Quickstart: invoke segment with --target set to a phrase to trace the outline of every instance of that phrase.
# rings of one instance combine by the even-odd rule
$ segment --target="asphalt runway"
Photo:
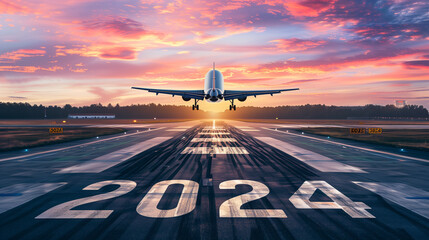
[[[286,125],[281,125],[227,121],[195,121],[191,122],[140,125],[121,134],[35,148],[27,152],[19,151],[0,153],[0,239],[427,239],[429,231],[429,153],[410,150],[404,152],[392,147],[380,146],[301,133]]]

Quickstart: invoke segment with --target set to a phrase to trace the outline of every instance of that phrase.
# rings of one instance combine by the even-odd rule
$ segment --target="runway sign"
[[[365,130],[367,129],[363,128],[350,128],[350,134],[365,134]]]
[[[49,131],[50,134],[63,133],[63,128],[55,127],[57,128],[50,128]]]
[[[381,134],[382,132],[382,128],[369,128],[368,131],[369,134]]]

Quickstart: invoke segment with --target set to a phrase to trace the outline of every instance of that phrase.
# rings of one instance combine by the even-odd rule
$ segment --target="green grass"
[[[313,124],[336,125],[341,125],[345,124],[350,125],[429,125],[429,121],[405,121],[383,120],[359,120],[337,119],[230,119],[233,120],[248,122],[262,123],[279,124]]]
[[[302,131],[308,133],[338,138],[345,139],[349,139],[364,142],[387,145],[392,146],[404,148],[411,148],[421,150],[429,151],[429,129],[422,130],[414,129],[383,129],[383,132],[380,134],[350,134],[350,128],[303,128],[299,131]]]
[[[24,127],[18,128],[2,127],[0,130],[0,151],[6,151],[15,150],[40,146],[71,141],[92,138],[97,136],[101,136],[120,133],[125,131],[125,129],[119,128],[88,128],[68,127],[64,127],[64,132],[60,134],[49,134],[49,128],[45,127]]]

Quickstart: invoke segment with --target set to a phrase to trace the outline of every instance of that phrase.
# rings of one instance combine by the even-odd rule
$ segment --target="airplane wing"
[[[178,90],[160,89],[144,88],[136,87],[132,87],[132,89],[144,90],[158,94],[168,94],[173,96],[174,97],[176,95],[190,98],[194,99],[203,100],[205,95],[203,90]]]
[[[247,91],[224,90],[224,98],[225,100],[229,100],[246,97],[249,96],[263,95],[268,94],[272,95],[275,94],[280,93],[284,91],[290,91],[299,90],[299,88],[295,88],[291,89],[287,89],[269,90],[263,90]]]

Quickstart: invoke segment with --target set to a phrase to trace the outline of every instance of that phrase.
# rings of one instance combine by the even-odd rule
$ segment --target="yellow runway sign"
[[[50,128],[49,131],[50,135],[51,134],[63,133],[63,128]]]

